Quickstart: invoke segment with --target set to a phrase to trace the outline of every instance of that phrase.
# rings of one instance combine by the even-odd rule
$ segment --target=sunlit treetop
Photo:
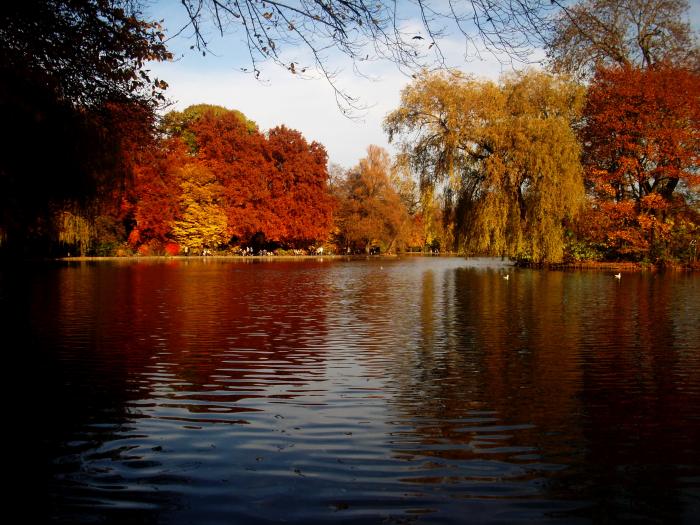
[[[182,111],[173,111],[169,112],[162,117],[160,127],[160,132],[169,137],[180,137],[188,147],[191,153],[196,153],[198,149],[198,145],[193,127],[200,121],[204,119],[219,121],[230,119],[240,122],[247,129],[249,133],[254,134],[258,133],[258,127],[256,123],[248,118],[240,111],[233,109],[229,109],[219,105],[203,104],[198,104],[187,107]]]

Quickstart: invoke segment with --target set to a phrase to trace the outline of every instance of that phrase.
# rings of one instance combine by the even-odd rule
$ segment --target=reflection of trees
[[[185,400],[188,412],[214,411],[219,418],[227,411],[233,413],[249,410],[240,401],[269,396],[274,389],[276,397],[294,397],[288,391],[293,387],[302,387],[317,379],[323,372],[324,361],[318,341],[323,340],[325,303],[328,299],[327,292],[318,282],[310,268],[301,271],[298,264],[278,262],[265,264],[210,264],[193,268],[175,267],[166,281],[172,283],[172,289],[140,295],[171,306],[164,336],[169,353],[154,363],[154,372],[175,374],[178,379],[169,383],[166,390],[158,388],[154,395]],[[155,303],[148,310],[157,308]]]
[[[566,335],[549,327],[567,317],[567,307],[561,303],[561,275],[551,274],[553,291],[546,297],[539,297],[536,291],[542,274],[523,274],[507,283],[500,274],[472,269],[456,269],[436,277],[426,272],[421,293],[421,322],[418,347],[400,360],[405,366],[400,367],[402,393],[397,403],[401,409],[434,422],[420,430],[427,440],[445,439],[455,447],[443,455],[457,454],[463,457],[509,460],[526,448],[547,448],[555,443],[547,443],[547,435],[538,435],[537,427],[546,427],[552,432],[569,427],[576,400],[577,373],[574,356],[561,355],[560,347],[577,335],[575,327]],[[481,411],[488,412],[484,424],[466,425],[475,429],[465,432],[463,420],[468,421]],[[536,425],[534,429],[520,428],[515,435],[504,427],[514,425]],[[502,435],[484,441],[483,434],[499,434],[498,425],[504,425]],[[488,446],[505,450],[505,453],[487,453]]]
[[[315,263],[289,268],[287,263],[255,264],[222,264],[207,260],[207,264],[172,263],[82,266],[65,268],[37,277],[33,289],[10,294],[27,304],[18,310],[18,319],[32,319],[27,333],[35,333],[40,357],[38,363],[23,363],[24,387],[38,385],[36,395],[41,404],[41,418],[29,417],[21,431],[27,431],[26,456],[39,458],[30,470],[47,481],[45,492],[36,492],[37,501],[58,506],[46,509],[47,515],[81,514],[87,501],[132,501],[135,506],[154,504],[155,511],[134,510],[129,516],[142,521],[177,503],[167,487],[187,483],[187,475],[165,474],[151,481],[147,470],[160,471],[160,438],[167,440],[168,432],[180,432],[183,422],[245,424],[245,411],[255,410],[256,397],[292,398],[323,374],[324,360],[320,344],[325,334],[324,313],[328,292],[314,270]],[[147,489],[153,484],[165,489],[157,492]],[[175,427],[163,423],[175,419]],[[119,491],[121,485],[135,488]]]
[[[0,272],[0,304],[8,313],[9,336],[25,333],[26,344],[11,347],[13,376],[21,397],[11,408],[18,414],[21,462],[41,503],[55,496],[58,513],[80,512],[86,501],[128,501],[155,507],[123,515],[144,522],[181,503],[181,484],[203,482],[193,474],[171,471],[177,460],[163,458],[157,446],[191,455],[198,451],[181,429],[199,425],[198,438],[228,447],[219,458],[225,469],[240,471],[260,439],[267,446],[301,444],[300,437],[317,438],[314,417],[351,433],[323,443],[359,445],[344,452],[387,462],[386,477],[435,497],[440,506],[459,506],[462,497],[494,501],[499,510],[512,503],[589,502],[580,514],[603,521],[642,515],[660,521],[687,520],[693,506],[692,478],[698,476],[700,429],[696,406],[700,406],[698,279],[681,275],[627,275],[619,282],[604,274],[515,271],[507,282],[495,271],[452,267],[446,260],[430,259],[431,263],[395,260],[335,264],[319,271],[320,262],[223,264],[217,261],[83,266],[20,275],[11,282]],[[284,427],[276,425],[269,398],[292,398]],[[316,388],[325,407],[295,412],[294,404],[307,402]],[[290,468],[310,459],[300,446],[280,464]],[[30,390],[39,403],[30,407],[22,397]],[[351,468],[337,467],[336,475],[355,475]],[[307,422],[292,438],[281,434]],[[309,460],[326,468],[328,456]],[[367,428],[356,423],[366,416]]]
[[[235,264],[207,261],[208,264],[181,262],[165,265],[138,264],[128,267],[126,289],[133,292],[119,298],[128,304],[132,332],[138,335],[131,342],[130,353],[148,354],[148,364],[141,372],[143,382],[150,390],[148,395],[169,408],[184,409],[183,418],[189,413],[213,413],[218,421],[226,421],[225,415],[251,410],[241,402],[274,394],[278,397],[290,397],[289,389],[311,383],[322,373],[324,357],[320,355],[318,342],[325,332],[323,314],[328,291],[318,284],[309,268],[302,271],[297,264],[280,262],[265,264]]]
[[[685,509],[689,488],[680,480],[699,475],[700,458],[697,444],[700,440],[700,421],[697,417],[697,408],[700,404],[700,379],[697,374],[699,357],[697,347],[700,316],[695,305],[698,287],[694,281],[674,275],[629,275],[615,290],[610,301],[602,304],[587,316],[588,326],[584,340],[585,353],[580,367],[584,372],[581,399],[586,412],[583,424],[588,444],[587,457],[588,469],[579,473],[578,485],[583,486],[595,496],[597,516],[624,515],[639,515],[661,520],[678,520]],[[602,485],[609,489],[600,491]]]
[[[19,406],[15,427],[18,436],[16,449],[18,479],[29,478],[18,486],[31,488],[32,503],[27,510],[42,523],[61,516],[68,521],[77,520],[86,505],[99,505],[106,493],[88,490],[81,482],[99,474],[84,461],[105,443],[117,443],[104,449],[107,458],[140,459],[139,453],[119,445],[117,439],[130,431],[130,402],[139,397],[139,385],[130,381],[130,370],[140,371],[147,363],[147,356],[121,351],[120,343],[128,344],[128,321],[113,318],[117,305],[111,301],[117,294],[120,283],[108,279],[113,271],[106,267],[73,266],[65,268],[47,268],[43,265],[18,272],[13,277],[13,286],[1,293],[13,307],[17,322],[9,322],[8,340],[23,341],[13,350],[18,362],[13,369],[13,385],[20,391],[28,393]],[[169,490],[157,494],[136,490],[124,490],[116,499],[130,497],[135,506],[144,505],[140,510],[126,510],[120,515],[126,522],[136,516],[144,523],[155,521],[156,511],[152,504],[160,508],[172,508],[177,504]],[[117,324],[109,330],[104,329],[112,323]]]
[[[406,443],[419,443],[400,448],[401,457],[430,457],[436,468],[455,460],[465,461],[464,479],[468,481],[470,460],[495,460],[523,467],[512,480],[525,482],[540,476],[548,480],[545,489],[550,496],[563,500],[591,502],[590,515],[600,518],[640,514],[661,519],[677,519],[684,510],[683,476],[697,475],[699,454],[693,443],[700,442],[700,425],[695,413],[699,404],[697,352],[686,341],[698,341],[698,313],[688,309],[693,286],[677,277],[631,276],[618,284],[607,275],[517,271],[507,282],[496,272],[458,269],[442,274],[424,274],[421,292],[420,329],[413,347],[406,348],[391,372],[400,389],[393,403],[403,424],[412,427]],[[679,465],[688,465],[688,472],[681,472]],[[682,331],[692,325],[689,335]],[[567,466],[562,472],[555,465]]]

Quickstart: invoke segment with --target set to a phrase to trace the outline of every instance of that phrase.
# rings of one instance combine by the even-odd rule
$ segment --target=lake
[[[619,281],[609,272],[523,270],[480,259],[414,257],[348,260],[312,259],[279,261],[200,259],[27,264],[0,269],[0,304],[3,310],[6,398],[3,426],[11,441],[5,450],[14,497],[30,498],[29,512],[46,521],[65,523],[394,523],[633,522],[696,523],[700,516],[700,275],[689,273],[625,273]]]

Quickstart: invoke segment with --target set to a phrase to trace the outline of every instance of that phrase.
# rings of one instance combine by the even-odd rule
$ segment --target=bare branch
[[[355,108],[356,100],[336,85],[337,76],[329,70],[324,52],[331,49],[338,50],[351,60],[354,70],[359,71],[359,64],[371,58],[391,60],[403,73],[412,74],[422,70],[449,67],[442,45],[455,36],[465,40],[465,58],[471,48],[476,56],[485,51],[493,53],[502,61],[527,63],[536,45],[541,44],[549,27],[549,18],[555,7],[550,0],[469,0],[465,2],[430,0],[269,0],[181,0],[194,34],[194,47],[203,52],[209,50],[204,30],[208,22],[222,35],[234,31],[243,32],[254,73],[259,74],[258,63],[268,59],[296,74],[298,70],[296,63],[283,60],[283,50],[303,48],[312,55],[315,68],[331,85],[342,109],[347,110]],[[419,21],[421,28],[418,32],[408,24]],[[206,10],[212,15],[210,20],[205,20]]]

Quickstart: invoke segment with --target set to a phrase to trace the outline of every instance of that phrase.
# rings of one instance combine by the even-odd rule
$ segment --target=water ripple
[[[46,480],[46,494],[37,494],[50,519],[61,522],[227,523],[242,522],[462,523],[466,516],[476,522],[551,521],[627,521],[640,516],[656,521],[686,522],[700,511],[700,452],[700,277],[675,274],[638,274],[618,281],[603,273],[522,271],[485,260],[467,261],[455,258],[395,259],[249,263],[183,261],[154,264],[91,264],[45,269],[30,276],[31,290],[0,289],[2,300],[14,302],[15,329],[30,332],[42,364],[23,363],[27,376],[21,390],[38,388],[42,417],[22,417],[27,456],[40,458],[31,468]],[[29,300],[50,289],[44,301]]]

